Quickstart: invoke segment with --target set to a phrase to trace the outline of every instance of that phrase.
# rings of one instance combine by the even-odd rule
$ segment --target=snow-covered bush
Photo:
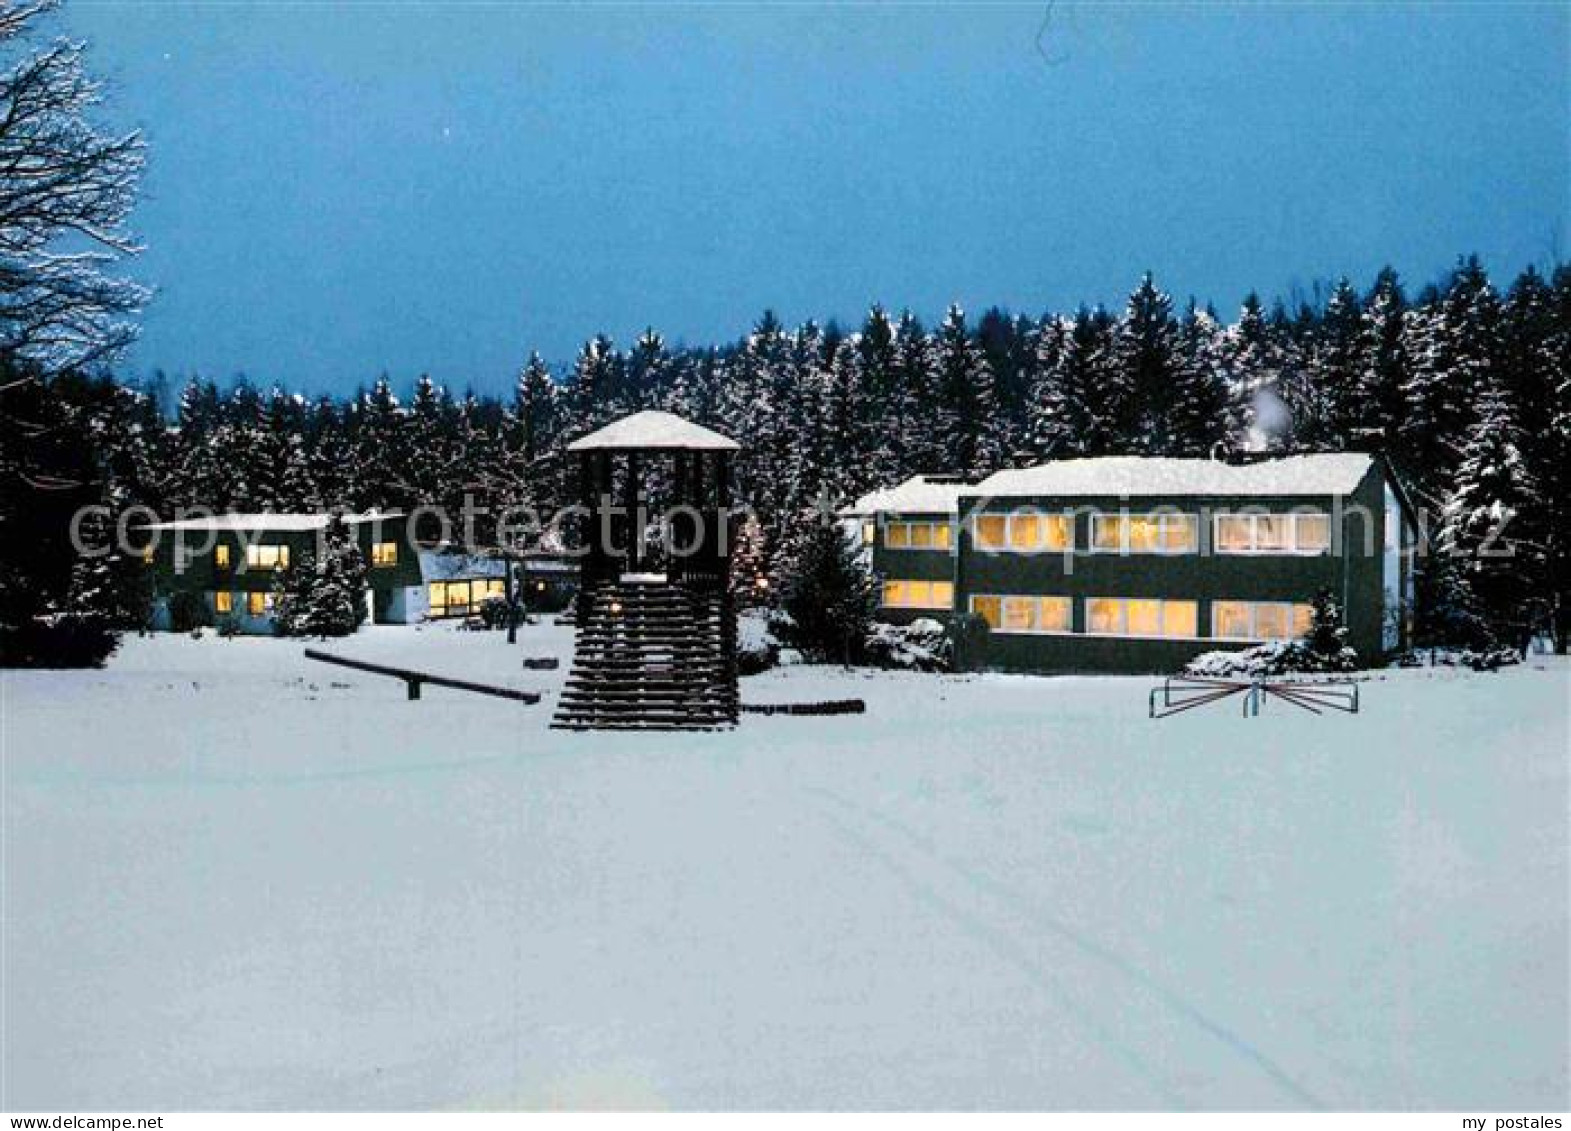
[[[484,599],[479,606],[479,615],[484,626],[490,630],[499,630],[508,628],[510,619],[515,626],[525,624],[525,611],[521,605],[516,607],[511,606],[505,596],[491,596]]]
[[[869,660],[879,667],[929,672],[950,670],[952,662],[952,643],[944,625],[935,619],[921,618],[903,626],[875,622],[868,637],[866,649]]]
[[[742,676],[756,675],[780,665],[781,648],[774,641],[765,641],[760,643],[739,643],[737,655],[737,664],[738,674]]]
[[[1246,678],[1306,673],[1339,673],[1353,670],[1353,665],[1343,663],[1315,651],[1302,641],[1274,641],[1240,651],[1210,651],[1195,657],[1186,664],[1184,669],[1187,674],[1227,678]]]
[[[1480,649],[1433,647],[1409,650],[1396,657],[1394,662],[1397,666],[1405,668],[1430,667],[1464,667],[1476,671],[1495,671],[1502,667],[1521,664],[1524,656],[1518,651],[1510,648]]]
[[[1344,673],[1357,670],[1360,664],[1356,651],[1347,644],[1347,633],[1339,606],[1328,590],[1322,590],[1313,597],[1310,627],[1303,639],[1271,642],[1239,651],[1210,651],[1195,657],[1184,666],[1187,674],[1229,678],[1245,678],[1306,673]]]
[[[737,618],[737,661],[739,674],[744,676],[758,674],[779,665],[781,646],[771,635],[770,622],[765,616],[754,612],[741,612]]]

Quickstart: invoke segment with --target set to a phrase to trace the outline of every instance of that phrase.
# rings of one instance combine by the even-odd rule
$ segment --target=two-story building
[[[331,519],[322,513],[229,513],[155,523],[139,527],[139,536],[148,542],[147,558],[154,572],[153,626],[162,630],[172,627],[171,601],[184,592],[202,602],[214,624],[227,624],[243,634],[272,633],[275,575],[315,549]],[[385,512],[342,516],[346,527],[356,540],[367,569],[368,597],[367,622],[389,624],[474,615],[486,599],[505,595],[505,563],[498,558],[419,545],[413,538],[404,514]]]
[[[1366,454],[1338,453],[1227,463],[1214,460],[1124,457],[1066,460],[999,472],[973,485],[948,477],[920,477],[861,499],[845,514],[861,524],[880,583],[882,616],[898,624],[920,617],[974,613],[989,630],[966,643],[958,660],[963,667],[1031,671],[1170,671],[1200,652],[1299,636],[1308,628],[1312,598],[1328,589],[1343,608],[1351,643],[1367,660],[1406,645],[1417,529],[1412,509],[1384,461]]]

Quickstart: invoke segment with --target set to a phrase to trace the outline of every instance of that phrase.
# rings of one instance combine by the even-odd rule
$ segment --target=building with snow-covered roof
[[[275,576],[315,548],[333,517],[326,513],[254,513],[222,513],[147,524],[136,529],[154,578],[153,626],[159,629],[182,628],[194,617],[247,634],[272,633]],[[497,557],[423,544],[412,536],[408,516],[398,511],[341,515],[367,566],[368,623],[397,624],[476,615],[486,600],[506,595],[506,562]],[[571,574],[545,561],[534,561],[525,566],[525,600],[542,607],[561,607],[574,587]]]
[[[1315,593],[1328,589],[1343,608],[1352,645],[1366,658],[1405,645],[1412,594],[1412,554],[1417,535],[1413,511],[1384,460],[1365,453],[1290,456],[1233,463],[1207,459],[1116,457],[1063,460],[998,472],[974,484],[929,475],[869,494],[842,513],[861,522],[881,589],[881,616],[898,623],[924,616],[973,614],[988,630],[963,636],[960,660],[965,667],[1039,671],[1160,671],[1176,669],[1199,652],[1303,635]]]

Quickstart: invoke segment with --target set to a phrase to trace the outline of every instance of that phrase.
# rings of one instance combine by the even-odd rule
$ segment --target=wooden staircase
[[[723,584],[702,590],[661,580],[623,580],[599,584],[585,597],[588,607],[578,630],[573,667],[565,684],[552,725],[556,729],[589,730],[713,730],[735,726],[739,715],[735,649],[736,620]]]

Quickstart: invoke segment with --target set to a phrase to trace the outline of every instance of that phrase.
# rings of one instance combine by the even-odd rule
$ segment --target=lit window
[[[491,579],[469,579],[432,582],[428,584],[429,614],[434,617],[455,616],[467,616],[477,613],[481,605],[488,597],[505,597],[505,581],[499,578]]]
[[[978,515],[974,520],[974,538],[977,548],[983,550],[1001,550],[1006,548],[1007,517],[1003,515]]]
[[[371,549],[371,563],[373,567],[384,567],[396,565],[398,558],[398,547],[395,541],[374,542]]]
[[[1253,550],[1253,525],[1252,516],[1240,515],[1219,515],[1216,519],[1215,550],[1220,553],[1245,553]]]
[[[429,585],[430,611],[432,616],[467,615],[471,610],[471,588],[468,580],[459,581],[434,582]]]
[[[218,544],[214,550],[214,565],[217,570],[227,570],[231,568],[231,547],[226,544]]]
[[[974,519],[975,541],[978,549],[1029,553],[1047,550],[1067,550],[1070,545],[1070,526],[1067,516],[1060,514],[1047,514],[1032,512],[1020,512],[1006,515],[998,514],[979,515]]]
[[[953,584],[947,581],[933,581],[894,579],[883,582],[883,602],[884,607],[901,608],[946,609],[953,605]]]
[[[870,546],[874,544],[876,533],[876,524],[873,522],[863,522],[861,526],[861,538],[863,546]]]
[[[1071,600],[1066,597],[1043,597],[1039,599],[1040,608],[1039,617],[1039,626],[1042,631],[1067,632],[1071,631]]]
[[[1198,550],[1198,515],[1163,515],[1161,537],[1161,550],[1170,553],[1192,553]]]
[[[1041,545],[1044,535],[1042,516],[1031,514],[1020,514],[1011,517],[1009,524],[1008,542],[1010,550],[1025,551],[1034,550]]]
[[[1295,517],[1295,547],[1298,553],[1315,554],[1327,552],[1330,548],[1330,522],[1328,514],[1300,514]]]
[[[1114,634],[1122,632],[1122,604],[1116,600],[1096,598],[1087,600],[1087,624],[1089,633]]]
[[[247,549],[247,569],[277,570],[286,569],[289,564],[289,547],[284,545],[249,545]]]
[[[1158,549],[1161,536],[1160,520],[1157,516],[1143,515],[1130,515],[1126,523],[1128,550],[1132,553],[1150,553]]]
[[[922,521],[901,521],[887,523],[885,541],[887,549],[947,549],[951,542],[950,525],[946,522]]]
[[[153,564],[155,556],[154,546],[150,545],[142,549],[140,556],[143,562],[148,565]]]
[[[1101,598],[1088,598],[1086,602],[1088,631],[1094,634],[1149,637],[1193,638],[1197,635],[1198,603],[1194,601],[1174,600]]]
[[[970,600],[971,612],[975,615],[979,616],[993,629],[998,629],[1002,623],[1001,614],[1002,600],[999,596],[981,595],[973,595]]]
[[[1035,630],[1037,605],[1035,599],[1030,597],[1006,597],[1003,602],[1003,632],[1026,632]]]
[[[1251,606],[1245,602],[1229,601],[1217,601],[1212,604],[1213,636],[1224,639],[1251,639]]]
[[[1161,603],[1155,600],[1130,600],[1124,603],[1125,621],[1125,630],[1129,635],[1150,636],[1160,635],[1162,624]]]
[[[247,613],[252,616],[261,616],[272,610],[273,605],[273,598],[271,593],[256,591],[247,593]]]
[[[1118,552],[1123,546],[1123,524],[1119,516],[1097,514],[1092,516],[1092,545],[1095,550]]]
[[[1162,635],[1175,638],[1190,639],[1198,637],[1198,603],[1193,601],[1168,601],[1162,603]]]
[[[1212,603],[1212,635],[1218,638],[1242,640],[1281,640],[1301,637],[1308,632],[1312,615],[1312,606],[1302,603],[1218,601]]]
[[[1092,546],[1097,551],[1135,554],[1158,553],[1191,553],[1197,549],[1198,520],[1195,515],[1175,514],[1097,514],[1092,516]]]
[[[1291,549],[1291,517],[1286,515],[1255,515],[1255,547],[1258,552],[1282,552]]]
[[[1069,599],[1064,597],[1028,595],[972,595],[970,611],[983,617],[996,632],[1015,633],[1070,632],[1071,609]]]
[[[1256,604],[1254,612],[1254,632],[1259,638],[1275,640],[1285,638],[1288,633],[1288,611],[1285,606],[1274,604]]]
[[[1215,532],[1216,549],[1218,553],[1319,554],[1330,549],[1330,520],[1328,515],[1321,513],[1221,515],[1216,517]]]
[[[216,613],[223,615],[231,614],[233,610],[233,593],[226,591],[216,591],[214,595],[214,605]]]

